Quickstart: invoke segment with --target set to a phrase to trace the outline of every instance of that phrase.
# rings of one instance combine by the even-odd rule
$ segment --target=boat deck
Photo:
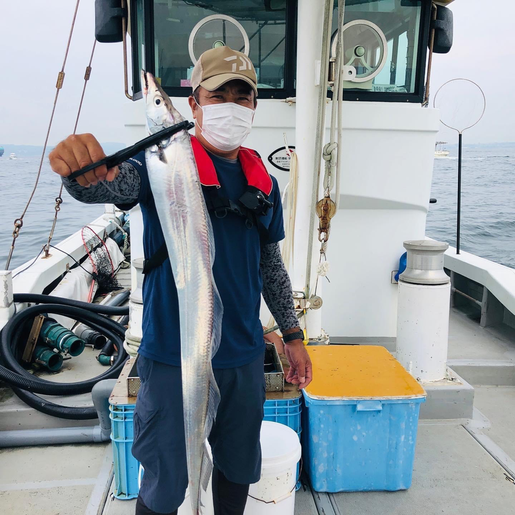
[[[382,513],[434,515],[444,513],[474,515],[510,513],[515,505],[515,440],[513,436],[515,421],[515,339],[511,330],[485,329],[462,313],[452,310],[448,360],[475,389],[474,419],[470,420],[420,420],[412,486],[409,491],[325,494],[312,492],[305,478],[302,487],[296,494],[295,515],[374,515]],[[0,512],[7,515],[128,515],[134,513],[135,501],[119,501],[110,494],[112,478],[111,444],[83,444],[46,447],[30,447],[0,450]],[[0,410],[0,420],[7,415]]]

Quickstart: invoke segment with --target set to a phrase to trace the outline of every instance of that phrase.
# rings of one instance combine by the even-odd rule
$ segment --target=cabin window
[[[249,54],[257,73],[260,96],[265,98],[284,97],[291,93],[293,88],[292,70],[288,73],[285,64],[288,53],[293,56],[294,36],[287,38],[286,21],[290,11],[294,12],[296,5],[285,0],[221,0],[214,2],[200,2],[189,0],[153,0],[151,14],[154,36],[154,47],[151,56],[155,73],[165,90],[174,96],[185,96],[191,93],[190,79],[194,63],[192,58],[197,59],[204,51],[219,45],[226,45],[237,50],[244,51],[246,42],[243,32],[247,38]]]
[[[158,77],[167,94],[177,97],[191,94],[190,79],[195,60],[204,50],[226,44],[238,50],[245,50],[245,34],[247,38],[249,55],[256,68],[260,98],[285,98],[295,96],[296,54],[296,21],[298,0],[219,0],[209,2],[194,0],[131,0],[131,11],[136,14],[131,22],[134,98],[141,98],[139,70],[143,67]],[[357,80],[345,83],[345,100],[369,101],[421,102],[423,97],[431,2],[419,0],[346,0],[344,44],[347,64],[352,64],[357,70]],[[335,43],[338,23],[337,0],[335,0],[332,32]]]
[[[375,94],[390,94],[389,100],[395,101],[397,96],[413,95],[418,92],[425,62],[426,44],[422,44],[421,32],[423,28],[422,19],[422,0],[347,0],[345,11],[344,47],[345,63],[356,67],[356,82],[346,82],[344,98],[360,98],[374,100]],[[335,0],[335,7],[333,15],[333,39],[336,40],[338,21],[337,0]]]

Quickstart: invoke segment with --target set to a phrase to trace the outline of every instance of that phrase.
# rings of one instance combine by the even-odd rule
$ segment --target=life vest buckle
[[[226,217],[228,212],[228,209],[225,207],[220,207],[216,209],[215,208],[214,213],[217,218],[222,219]]]
[[[262,191],[252,186],[248,186],[244,194],[239,198],[239,202],[257,216],[265,216],[269,209],[273,207],[273,203],[270,201],[268,199]]]

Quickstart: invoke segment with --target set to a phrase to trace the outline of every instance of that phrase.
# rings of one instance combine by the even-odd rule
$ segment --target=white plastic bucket
[[[274,422],[263,421],[260,438],[262,454],[262,461],[261,478],[259,482],[250,486],[245,515],[294,515],[295,487],[297,477],[297,465],[301,456],[301,447],[297,433],[287,426]]]
[[[248,498],[244,515],[294,515],[295,493],[295,487],[297,479],[297,465],[301,456],[301,447],[297,433],[287,426],[274,422],[263,421],[260,436],[262,455],[261,479],[258,483],[250,485]],[[203,515],[212,515],[214,511],[213,507],[210,481],[207,492],[203,496],[202,501],[205,506],[203,510]],[[191,515],[192,511],[189,496],[189,491],[187,490],[185,499],[178,511],[178,515]],[[139,479],[141,482],[142,468],[141,466]]]

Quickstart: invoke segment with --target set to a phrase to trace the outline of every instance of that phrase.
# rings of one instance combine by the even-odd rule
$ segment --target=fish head
[[[141,76],[141,84],[146,106],[147,125],[150,133],[155,133],[185,120],[180,113],[176,110],[171,101],[154,76],[150,73],[142,69]]]

